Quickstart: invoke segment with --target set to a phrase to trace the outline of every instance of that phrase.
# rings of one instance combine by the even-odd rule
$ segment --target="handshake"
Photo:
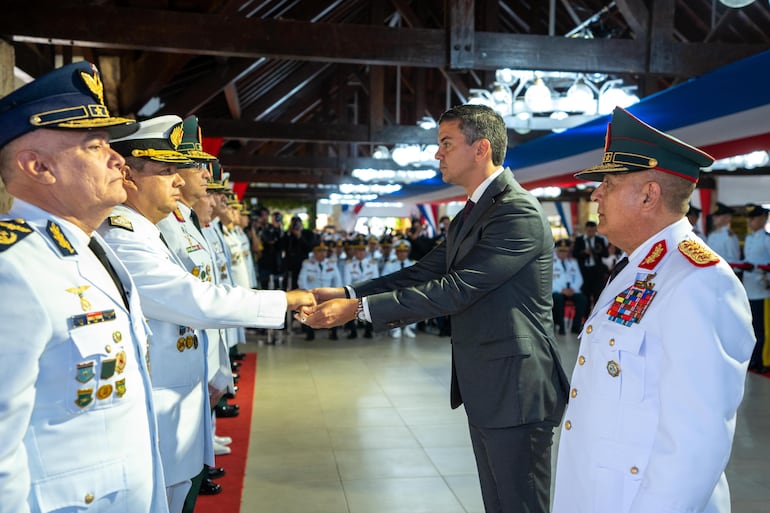
[[[287,292],[288,311],[296,311],[293,318],[315,329],[339,326],[356,318],[358,299],[347,299],[344,288],[316,288],[309,291],[305,290],[295,290]]]

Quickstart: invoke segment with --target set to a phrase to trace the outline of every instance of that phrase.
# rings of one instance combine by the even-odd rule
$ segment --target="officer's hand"
[[[334,288],[330,287],[326,287],[324,288],[317,288],[311,289],[311,291],[315,297],[316,303],[322,303],[331,299],[346,298],[345,290],[341,287]]]
[[[300,312],[295,315],[295,319],[315,329],[324,328],[329,328],[342,325],[356,318],[357,303],[357,299],[332,299],[314,307],[306,308],[302,308]]]
[[[287,311],[292,311],[299,310],[303,306],[314,306],[316,302],[315,296],[309,291],[302,289],[297,289],[286,292],[287,306]]]

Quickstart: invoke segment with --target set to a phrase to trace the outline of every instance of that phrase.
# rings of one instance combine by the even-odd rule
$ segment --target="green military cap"
[[[216,161],[217,157],[204,151],[202,147],[202,132],[199,125],[197,117],[193,115],[185,119],[183,123],[183,133],[181,142],[178,147],[179,151],[195,161],[203,162]]]
[[[643,171],[653,169],[676,175],[697,183],[701,168],[710,166],[714,162],[714,158],[702,151],[652,127],[635,117],[623,108],[616,107],[612,114],[611,121],[606,131],[604,155],[601,165],[591,167],[575,173],[576,178],[601,182],[605,174]]]
[[[402,251],[410,251],[410,245],[408,244],[404,241],[400,241],[395,247],[395,251],[399,252]]]
[[[226,179],[223,179],[222,167],[218,160],[208,163],[211,176],[207,184],[207,191],[218,192],[225,192],[229,190]]]
[[[746,216],[750,218],[763,216],[768,214],[769,211],[760,205],[752,204],[748,204],[745,206]]]
[[[195,162],[177,150],[182,138],[182,118],[174,115],[165,115],[145,120],[139,123],[139,130],[130,135],[110,141],[110,147],[124,157],[133,157],[142,158],[158,162],[175,164],[179,167],[191,167]]]

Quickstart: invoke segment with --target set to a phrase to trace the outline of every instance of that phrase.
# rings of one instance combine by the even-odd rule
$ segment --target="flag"
[[[422,222],[427,225],[427,231],[426,235],[430,237],[435,237],[437,233],[438,204],[416,204],[420,213]]]
[[[349,233],[354,231],[358,215],[365,205],[365,201],[361,201],[353,206],[345,204],[341,206],[341,213],[339,221],[339,228]]]

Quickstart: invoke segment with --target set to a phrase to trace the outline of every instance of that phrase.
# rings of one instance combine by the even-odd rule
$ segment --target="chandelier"
[[[468,103],[486,105],[497,111],[504,119],[507,127],[521,134],[526,134],[533,130],[550,130],[557,133],[611,112],[617,106],[625,108],[639,101],[635,93],[637,85],[626,85],[623,80],[614,76],[600,73],[518,70],[505,68],[496,70],[494,83],[491,90],[471,88]]]

